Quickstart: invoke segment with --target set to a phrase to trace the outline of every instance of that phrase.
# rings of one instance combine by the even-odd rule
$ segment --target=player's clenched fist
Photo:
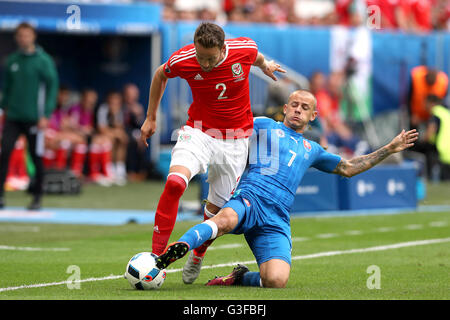
[[[155,133],[156,129],[156,120],[152,120],[148,118],[146,118],[146,119],[141,127],[141,139],[148,148],[148,144],[147,139],[148,139]]]

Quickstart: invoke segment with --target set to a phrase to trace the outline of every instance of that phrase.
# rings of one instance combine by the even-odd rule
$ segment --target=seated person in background
[[[125,128],[125,126],[121,92],[116,91],[112,91],[107,94],[106,102],[101,105],[100,106],[97,112],[97,129],[99,134],[108,138],[111,144],[112,165],[108,171],[108,175],[112,175],[114,178],[114,182],[118,185],[125,185],[127,180],[127,175],[125,162],[127,153],[128,137]]]
[[[427,127],[425,137],[426,141],[436,146],[439,159],[440,175],[440,180],[450,180],[450,110],[442,105],[442,100],[438,97],[434,95],[429,95],[426,99],[426,107],[432,115]]]
[[[71,130],[67,115],[67,111],[64,107],[69,96],[68,89],[64,88],[61,88],[58,95],[57,105],[50,117],[45,133],[45,150],[43,160],[44,166],[47,168],[53,168],[63,170],[67,168],[68,164],[68,160],[72,152],[72,160],[70,166],[76,175],[80,175],[81,172],[75,169],[75,164],[73,161],[80,148],[86,148],[86,143],[83,138]]]
[[[129,140],[126,159],[126,166],[129,178],[132,180],[141,180],[145,179],[148,162],[146,159],[146,147],[140,138],[140,129],[145,119],[146,115],[143,107],[139,102],[139,88],[134,84],[131,83],[124,86],[123,90],[124,108],[125,127]]]
[[[72,130],[77,132],[78,134],[82,136],[88,141],[89,141],[94,133],[94,111],[97,103],[98,97],[97,93],[94,89],[86,88],[82,90],[79,103],[73,105],[69,108],[67,113],[69,121],[69,125]]]
[[[67,112],[68,124],[69,130],[75,135],[82,139],[84,143],[77,146],[72,154],[72,164],[71,169],[76,175],[81,176],[84,170],[85,157],[88,150],[88,145],[94,145],[101,144],[101,142],[94,134],[94,111],[98,98],[97,92],[94,89],[84,88],[81,93],[80,102],[70,107]],[[98,180],[99,176],[94,177],[90,177]],[[91,154],[89,158],[92,158]]]

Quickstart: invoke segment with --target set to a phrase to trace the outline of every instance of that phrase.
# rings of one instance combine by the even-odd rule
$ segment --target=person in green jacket
[[[440,172],[440,180],[450,180],[450,110],[443,105],[441,100],[438,96],[430,95],[426,99],[426,106],[432,116],[428,124],[425,137],[426,141],[436,146],[439,160]]]
[[[20,135],[24,134],[27,139],[29,152],[35,167],[35,182],[32,186],[31,191],[33,198],[31,203],[28,207],[31,211],[40,209],[43,190],[43,182],[44,172],[42,160],[44,149],[44,130],[51,114],[56,105],[56,100],[58,88],[58,77],[55,65],[51,57],[35,42],[37,34],[35,28],[27,23],[20,23],[16,29],[14,35],[18,47],[17,51],[8,56],[4,68],[2,95],[0,106],[4,113],[5,119],[1,136],[0,175],[0,209],[5,206],[4,197],[4,186],[8,169],[9,159],[16,141]]]

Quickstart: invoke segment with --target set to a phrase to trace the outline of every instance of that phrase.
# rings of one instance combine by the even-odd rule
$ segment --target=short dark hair
[[[107,91],[106,97],[109,97],[113,95],[119,95],[121,96],[122,94],[120,90],[116,89],[111,89]]]
[[[14,33],[15,34],[21,29],[28,29],[32,30],[36,35],[36,30],[34,26],[31,24],[27,22],[21,22],[20,24],[16,26]]]
[[[434,85],[436,81],[438,72],[436,69],[433,69],[428,67],[427,70],[425,77],[425,79],[426,83],[430,86]]]
[[[97,95],[97,91],[92,87],[83,87],[81,91],[81,95],[85,95],[87,93],[92,91],[96,93]]]
[[[215,47],[222,48],[224,44],[225,38],[225,34],[222,28],[214,23],[208,22],[202,22],[197,28],[194,35],[194,43],[197,43],[206,48],[211,48]]]

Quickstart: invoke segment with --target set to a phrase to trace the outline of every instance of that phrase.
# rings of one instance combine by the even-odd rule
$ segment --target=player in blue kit
[[[285,118],[282,123],[268,118],[255,118],[253,134],[251,138],[248,173],[242,180],[232,197],[222,208],[216,216],[191,228],[176,242],[169,245],[163,254],[157,258],[157,265],[161,270],[182,257],[189,251],[199,246],[208,240],[213,239],[228,233],[243,234],[255,257],[259,267],[259,272],[250,272],[246,266],[238,265],[229,275],[211,280],[206,285],[237,285],[271,287],[285,287],[289,277],[291,261],[291,253],[290,210],[293,203],[296,190],[308,167],[314,167],[322,171],[338,174],[347,177],[353,176],[369,169],[390,155],[411,147],[418,138],[416,130],[405,132],[405,129],[387,145],[370,154],[347,160],[327,152],[317,143],[304,139],[302,135],[309,122],[317,118],[316,100],[313,94],[305,90],[299,90],[292,93],[284,107]]]

